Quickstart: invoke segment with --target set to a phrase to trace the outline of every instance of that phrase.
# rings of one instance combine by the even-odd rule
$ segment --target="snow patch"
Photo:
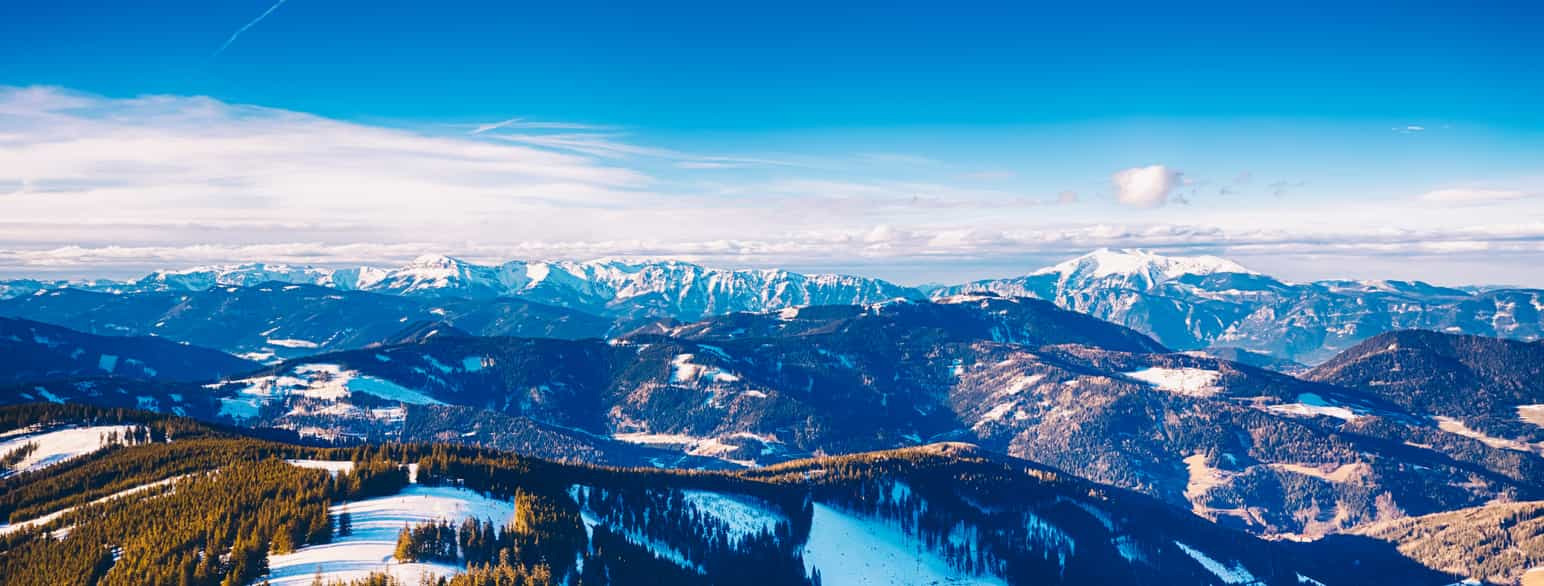
[[[687,383],[701,379],[706,379],[711,382],[728,383],[739,381],[739,376],[715,367],[693,363],[694,354],[688,353],[675,355],[672,361],[672,381],[679,383]]]
[[[271,351],[258,351],[256,352],[248,352],[236,354],[237,357],[256,362],[269,363],[273,363],[277,361],[277,357],[275,353]]]
[[[1235,563],[1230,566],[1225,565],[1217,561],[1198,550],[1178,541],[1172,542],[1203,567],[1227,584],[1245,584],[1257,582],[1255,578],[1242,564]]]
[[[1044,374],[1034,374],[1027,376],[1015,376],[1009,383],[999,394],[1010,395],[1018,395],[1031,386],[1036,384],[1044,378]]]
[[[673,434],[642,432],[626,432],[611,435],[612,439],[623,442],[655,446],[675,447],[690,455],[716,458],[747,467],[754,467],[756,462],[749,460],[738,460],[724,457],[739,448],[727,443],[716,437],[702,437],[683,434]],[[727,435],[727,438],[738,438],[753,439],[760,442],[765,446],[781,443],[775,436],[753,434],[748,432],[739,432]]]
[[[421,392],[403,387],[387,380],[361,374],[357,371],[344,369],[337,364],[303,364],[295,367],[287,374],[254,377],[209,385],[213,388],[219,388],[227,384],[243,385],[233,397],[221,398],[220,415],[241,419],[249,419],[257,416],[261,406],[292,396],[332,401],[343,401],[356,392],[367,394],[387,400],[414,404],[437,405],[443,403]]]
[[[1188,477],[1187,484],[1184,494],[1189,501],[1193,503],[1193,510],[1199,511],[1204,508],[1198,503],[1211,488],[1227,483],[1231,476],[1229,473],[1212,467],[1207,464],[1205,455],[1198,453],[1183,459],[1183,463],[1187,466]]]
[[[1289,472],[1313,477],[1333,483],[1347,483],[1371,473],[1371,468],[1365,463],[1355,463],[1338,465],[1332,469],[1326,470],[1324,466],[1287,463],[1273,463],[1268,466],[1275,470]]]
[[[1209,397],[1222,391],[1217,385],[1221,374],[1217,371],[1208,369],[1152,367],[1123,373],[1125,376],[1145,382],[1161,390],[1189,397]]]
[[[998,421],[1013,409],[1015,405],[1011,402],[1006,402],[995,406],[979,417],[977,422],[973,427],[979,427],[990,422]]]
[[[1332,404],[1316,393],[1300,393],[1297,398],[1298,402],[1264,406],[1265,411],[1286,416],[1303,417],[1327,416],[1351,422],[1361,416],[1349,407]]]
[[[295,349],[299,348],[310,349],[318,348],[319,344],[311,341],[298,339],[270,339],[265,340],[268,345]]]
[[[763,532],[772,532],[777,524],[783,521],[783,517],[766,506],[749,497],[740,497],[711,492],[695,490],[682,490],[683,500],[700,512],[723,521],[728,527],[731,540],[737,542],[745,537]]]
[[[1493,448],[1525,452],[1535,452],[1544,455],[1544,446],[1532,444],[1514,439],[1498,438],[1468,427],[1461,421],[1455,418],[1444,416],[1437,416],[1433,418],[1437,421],[1439,430],[1449,433],[1476,440]]]
[[[354,466],[352,461],[334,461],[303,459],[287,459],[285,463],[302,468],[326,470],[335,477],[341,472],[351,472]]]
[[[1531,423],[1540,427],[1544,427],[1544,404],[1533,404],[1529,405],[1521,405],[1517,407],[1517,411],[1519,418],[1526,422]]]

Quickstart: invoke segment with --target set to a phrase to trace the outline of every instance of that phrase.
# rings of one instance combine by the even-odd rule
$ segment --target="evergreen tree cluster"
[[[331,522],[326,511],[335,488],[327,472],[296,468],[273,458],[183,478],[163,488],[77,508],[52,524],[73,527],[61,538],[40,527],[9,534],[0,549],[0,582],[17,585],[97,584],[102,585],[245,585],[265,573],[268,551],[284,551],[331,539]]]

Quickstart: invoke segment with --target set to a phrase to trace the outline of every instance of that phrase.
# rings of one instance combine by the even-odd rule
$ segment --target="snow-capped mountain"
[[[929,291],[934,298],[977,292],[1039,298],[1147,333],[1172,349],[1197,350],[1218,347],[1236,348],[1310,364],[1317,363],[1369,337],[1396,329],[1423,329],[1534,341],[1544,334],[1544,291],[1506,288],[1470,290],[1403,281],[1328,281],[1289,284],[1216,256],[1172,257],[1136,250],[1101,250],[1017,277],[973,282]]]
[[[445,256],[427,255],[399,268],[326,268],[260,264],[230,265],[157,272],[135,281],[78,283],[26,280],[0,282],[0,300],[34,296],[66,287],[112,293],[207,291],[219,287],[247,287],[273,282],[369,292],[435,302],[450,298],[485,300],[513,298],[616,320],[666,318],[687,321],[736,312],[763,312],[817,305],[870,304],[895,299],[943,298],[965,294],[990,293],[1005,297],[1033,297],[1135,329],[1176,350],[1236,349],[1312,365],[1379,333],[1400,329],[1422,329],[1523,340],[1544,337],[1544,290],[1506,288],[1442,287],[1419,282],[1335,280],[1290,284],[1216,256],[1165,256],[1148,251],[1103,249],[1017,277],[916,290],[873,278],[839,275],[810,275],[781,270],[716,269],[679,261],[513,261],[500,264],[480,264]],[[50,322],[50,315],[19,311],[9,314]]]
[[[875,279],[841,275],[809,275],[780,270],[737,270],[710,268],[680,261],[630,262],[607,260],[585,261],[513,261],[492,266],[440,255],[426,255],[396,269],[364,267],[342,269],[261,264],[222,265],[156,272],[129,283],[71,287],[97,290],[142,291],[201,291],[220,286],[247,287],[269,282],[311,285],[416,297],[455,297],[475,299],[514,297],[614,317],[666,317],[686,319],[739,311],[769,311],[805,305],[863,304],[898,298],[923,298],[918,291]],[[5,297],[17,297],[65,285],[17,281]]]
[[[1173,257],[1160,255],[1144,250],[1120,250],[1100,249],[1085,255],[1032,272],[1031,276],[1056,275],[1059,290],[1085,289],[1116,284],[1129,288],[1146,289],[1179,277],[1189,275],[1208,275],[1222,273],[1258,274],[1236,263],[1216,256]]]
[[[367,267],[343,269],[335,269],[306,266],[300,267],[278,264],[250,263],[245,264],[204,266],[186,269],[157,271],[127,284],[131,289],[154,291],[202,291],[218,286],[252,286],[268,282],[316,285],[348,290],[363,289],[373,285],[386,275],[386,270]]]
[[[1147,291],[1179,278],[1225,274],[1260,275],[1236,263],[1216,256],[1177,257],[1160,255],[1149,251],[1132,249],[1118,250],[1100,249],[1081,256],[1033,271],[1022,277],[979,281],[933,290],[933,296],[938,297],[984,291],[1012,297],[1035,297],[1067,304],[1084,298],[1086,292],[1116,290]]]
[[[409,295],[482,298],[507,296],[609,316],[694,318],[738,311],[769,311],[805,305],[860,304],[898,298],[919,298],[917,291],[874,279],[837,275],[807,275],[780,270],[725,270],[676,261],[632,263],[619,261],[555,262],[514,261],[491,267],[442,256],[422,257],[406,267],[390,271],[380,280],[363,288],[371,291]]]

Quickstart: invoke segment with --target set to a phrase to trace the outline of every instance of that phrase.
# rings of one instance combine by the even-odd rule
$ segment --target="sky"
[[[1100,247],[1145,248],[1168,254],[1218,254],[1286,279],[1399,278],[1442,283],[1544,286],[1544,37],[1544,6],[1536,2],[1055,3],[785,2],[776,4],[288,0],[144,1],[13,0],[0,4],[0,277],[132,276],[156,268],[253,261],[324,265],[399,264],[429,252],[488,262],[516,259],[677,258],[723,267],[770,267],[869,275],[911,284],[1012,276]]]

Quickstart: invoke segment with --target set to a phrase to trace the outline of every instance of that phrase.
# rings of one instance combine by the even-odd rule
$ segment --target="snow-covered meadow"
[[[393,557],[398,533],[403,527],[430,521],[448,520],[456,524],[467,518],[491,521],[501,526],[514,516],[513,502],[486,497],[468,489],[411,484],[396,495],[334,505],[330,512],[335,517],[347,511],[352,518],[352,534],[334,537],[331,543],[307,546],[289,554],[271,555],[269,561],[270,574],[264,579],[275,586],[311,584],[318,573],[327,581],[345,581],[363,578],[374,572],[387,572],[405,584],[418,584],[423,576],[446,576],[463,570],[459,566],[440,563],[401,563]],[[294,465],[328,470],[334,473],[348,468],[345,462],[293,461]]]

